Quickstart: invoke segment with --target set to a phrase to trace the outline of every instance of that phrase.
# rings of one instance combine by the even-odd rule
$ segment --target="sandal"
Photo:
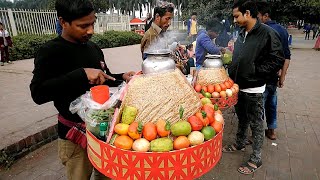
[[[227,145],[223,147],[222,152],[233,153],[231,152],[241,151],[245,151],[245,147],[241,147],[243,148],[237,146],[236,144],[229,144],[231,145]]]
[[[261,161],[257,163],[254,163],[250,161],[247,162],[243,164],[238,168],[238,172],[242,174],[248,175],[252,174],[257,170],[262,167],[262,163]]]

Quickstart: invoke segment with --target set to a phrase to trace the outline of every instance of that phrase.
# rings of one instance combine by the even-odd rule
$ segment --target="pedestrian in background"
[[[286,29],[282,26],[276,23],[275,21],[271,20],[271,10],[268,2],[257,2],[258,12],[258,16],[261,22],[269,26],[273,29],[279,34],[281,43],[282,44],[285,60],[283,68],[278,72],[274,74],[267,82],[266,89],[264,93],[265,109],[265,115],[268,129],[265,132],[266,137],[272,140],[276,140],[275,130],[277,127],[277,87],[282,88],[284,85],[285,77],[287,73],[287,70],[289,66],[291,58],[291,54],[288,42],[289,35]]]
[[[251,129],[253,138],[252,151],[249,160],[244,163],[238,168],[238,172],[245,174],[251,174],[253,173],[262,166],[262,147],[265,133],[263,125],[263,117],[264,105],[263,96],[268,78],[269,77],[280,70],[284,64],[283,52],[280,40],[276,32],[271,28],[265,25],[261,24],[257,18],[258,12],[255,2],[249,1],[244,2],[238,1],[233,7],[233,12],[234,22],[239,25],[242,29],[235,43],[233,55],[233,59],[228,71],[231,78],[239,85],[238,102],[235,107],[236,113],[239,120],[235,143],[227,145],[223,147],[223,152],[230,153],[238,151],[244,151],[245,149],[249,125]]]
[[[305,34],[305,39],[306,41],[308,37],[308,41],[310,37],[311,27],[309,23],[307,23],[304,28]]]
[[[12,47],[12,39],[8,31],[6,30],[5,29],[3,23],[0,22],[0,45],[1,61],[0,65],[3,66],[4,66],[5,61],[6,62],[10,64],[12,64],[12,63],[9,59],[9,47]]]
[[[319,28],[318,24],[313,24],[312,28],[313,34],[313,41],[315,39]]]
[[[187,33],[191,43],[195,41],[197,37],[198,29],[197,18],[196,20],[197,16],[197,13],[195,12],[193,12],[190,19],[188,20],[187,25]]]
[[[145,32],[151,27],[152,21],[152,14],[151,13],[147,13],[147,16],[145,24]]]

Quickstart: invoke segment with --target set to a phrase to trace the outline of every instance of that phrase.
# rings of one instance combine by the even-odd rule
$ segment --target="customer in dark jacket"
[[[223,152],[234,152],[238,150],[244,150],[247,137],[247,133],[249,125],[252,131],[253,141],[252,147],[253,151],[248,161],[241,165],[238,170],[241,174],[253,174],[262,164],[261,151],[264,138],[263,117],[264,108],[263,107],[263,96],[268,78],[282,68],[284,61],[281,43],[275,31],[271,28],[263,24],[261,24],[257,18],[258,11],[255,3],[251,1],[244,2],[246,3],[238,2],[233,7],[234,22],[243,27],[236,42],[233,56],[233,60],[229,70],[230,77],[239,85],[240,91],[238,95],[238,102],[235,108],[239,120],[235,143],[231,145],[227,145],[223,148]]]
[[[53,101],[54,105],[63,119],[71,124],[83,122],[77,114],[72,114],[69,110],[70,103],[78,97],[90,90],[90,88],[96,85],[105,84],[111,86],[117,86],[119,81],[129,80],[133,72],[121,74],[112,74],[106,66],[103,53],[99,47],[89,40],[92,36],[94,32],[94,23],[96,19],[94,9],[92,3],[88,0],[57,0],[55,5],[59,19],[63,28],[62,35],[44,44],[40,49],[36,55],[34,63],[33,77],[30,86],[32,98],[38,104],[42,104]],[[71,141],[66,139],[66,135],[71,128],[59,118],[58,125],[58,136],[59,134],[58,147],[59,157],[62,163],[66,166],[68,179],[83,180],[89,180],[92,173],[93,167],[88,158],[86,149],[82,149],[80,145],[76,144]],[[96,179],[107,178],[96,172]]]
[[[289,36],[287,30],[283,27],[275,22],[271,20],[270,15],[271,17],[271,10],[269,4],[266,2],[257,2],[258,11],[259,11],[258,17],[263,23],[269,26],[273,29],[279,34],[281,43],[282,44],[285,60],[284,66],[279,73],[275,73],[270,79],[267,83],[266,90],[264,93],[265,103],[265,113],[267,124],[268,129],[266,131],[266,137],[272,140],[276,139],[275,131],[274,131],[277,127],[277,87],[282,88],[284,84],[285,77],[290,63],[291,55],[290,49],[288,43],[288,38]]]
[[[220,52],[225,53],[225,48],[219,47],[215,45],[211,40],[217,38],[220,32],[222,31],[223,27],[221,23],[216,19],[214,19],[212,20],[206,24],[206,30],[201,30],[198,34],[198,36],[196,42],[196,47],[195,51],[196,57],[196,67],[199,68],[202,66],[205,59],[205,57],[208,53],[211,54],[220,54]]]

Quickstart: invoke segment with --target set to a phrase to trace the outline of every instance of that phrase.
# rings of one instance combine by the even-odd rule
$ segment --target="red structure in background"
[[[144,35],[145,21],[140,20],[142,19],[137,18],[133,18],[130,22],[130,26],[132,30],[133,28],[135,32],[141,35]]]

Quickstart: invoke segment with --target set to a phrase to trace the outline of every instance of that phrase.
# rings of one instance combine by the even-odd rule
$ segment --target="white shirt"
[[[3,38],[4,42],[4,46],[8,46],[8,43],[5,37],[9,37],[9,32],[6,30],[0,30],[0,38]]]
[[[242,89],[240,91],[248,93],[264,93],[266,86],[266,84],[262,85],[264,86],[252,88]]]

